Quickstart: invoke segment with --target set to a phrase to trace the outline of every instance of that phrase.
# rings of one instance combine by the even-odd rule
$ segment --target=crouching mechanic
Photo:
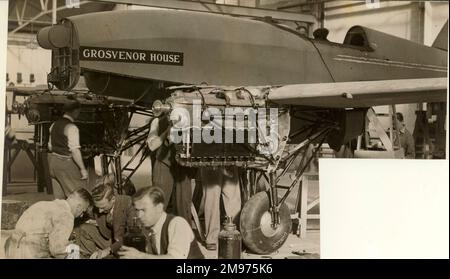
[[[164,195],[162,190],[158,187],[153,186],[140,189],[133,198],[134,206],[141,222],[146,228],[148,236],[146,252],[141,252],[132,247],[122,246],[118,253],[120,258],[129,259],[133,258],[148,259],[169,259],[204,258],[192,231],[191,227],[185,219],[181,217],[168,214],[164,211]]]
[[[18,220],[14,232],[5,242],[5,253],[7,258],[63,258],[67,256],[67,248],[70,244],[69,240],[74,226],[74,219],[81,216],[88,208],[92,202],[90,194],[87,190],[81,188],[71,193],[65,200],[58,199],[51,201],[41,201],[34,204],[27,209]]]
[[[94,212],[95,221],[82,224],[76,231],[76,235],[77,243],[83,252],[92,258],[96,259],[110,257],[114,256],[122,244],[125,233],[125,229],[133,224],[133,220],[136,216],[136,212],[132,204],[132,200],[130,196],[116,194],[111,181],[106,181],[96,185],[92,191],[92,197],[95,205]]]

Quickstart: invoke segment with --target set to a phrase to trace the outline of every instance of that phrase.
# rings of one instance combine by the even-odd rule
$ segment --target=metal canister
[[[146,238],[141,228],[138,224],[136,216],[133,220],[133,225],[128,227],[127,229],[127,233],[125,235],[123,239],[123,244],[126,246],[135,248],[141,252],[145,252],[146,250]]]
[[[242,251],[242,240],[240,232],[236,229],[236,225],[233,223],[232,218],[227,216],[225,221],[223,230],[219,233],[218,244],[219,244],[218,249],[218,259],[240,259]]]

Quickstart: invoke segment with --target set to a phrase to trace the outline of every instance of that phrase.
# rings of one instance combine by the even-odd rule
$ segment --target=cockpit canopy
[[[368,39],[366,32],[367,28],[359,26],[352,26],[354,27],[350,28],[345,37],[343,44],[345,45],[349,45],[366,48],[370,48],[369,42]],[[375,30],[370,30],[373,31]]]

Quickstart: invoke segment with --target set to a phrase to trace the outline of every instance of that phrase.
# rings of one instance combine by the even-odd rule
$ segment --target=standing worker
[[[239,172],[236,166],[216,168],[201,168],[201,175],[203,187],[204,203],[205,228],[206,232],[206,246],[207,250],[216,250],[221,224],[220,200],[222,196],[225,211],[225,215],[231,217],[234,223],[238,223],[239,214],[241,209],[241,201],[239,179]]]
[[[84,164],[81,153],[80,148],[79,132],[78,128],[74,123],[75,119],[80,115],[80,103],[76,100],[74,100],[64,105],[64,114],[61,118],[54,122],[50,128],[49,149],[52,152],[49,156],[49,165],[50,175],[52,179],[52,185],[55,198],[60,199],[64,199],[72,192],[81,188],[85,188],[88,177],[88,173]]]
[[[170,120],[167,114],[152,121],[147,141],[147,145],[151,151],[156,153],[152,161],[152,185],[161,188],[166,198],[164,202],[164,210],[182,217],[190,224],[191,222],[192,189],[191,184],[192,170],[186,167],[181,166],[176,162],[175,155],[176,151],[173,143],[169,141],[170,134]]]
[[[396,125],[398,130],[398,134],[400,147],[402,147],[404,151],[404,155],[406,159],[415,159],[415,144],[414,139],[412,135],[406,128],[406,126],[404,122],[404,118],[402,113],[397,112],[396,115],[396,121],[397,121]],[[394,142],[398,142],[397,138]]]

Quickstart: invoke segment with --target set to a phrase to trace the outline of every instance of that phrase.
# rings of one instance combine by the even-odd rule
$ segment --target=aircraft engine
[[[38,94],[32,95],[24,102],[20,109],[25,115],[29,124],[36,126],[35,136],[35,140],[46,150],[49,137],[49,129],[52,123],[62,116],[64,109],[64,105],[74,101],[75,99],[81,104],[81,111],[79,117],[74,121],[79,128],[81,149],[83,157],[87,158],[104,153],[113,153],[115,150],[120,138],[120,131],[128,128],[128,118],[127,111],[122,109],[112,108],[106,96],[101,96],[83,93],[57,93],[43,92]],[[114,125],[114,127],[109,126]]]
[[[281,156],[288,138],[290,125],[289,109],[285,107],[272,106],[266,101],[264,88],[254,88],[208,87],[181,86],[172,88],[173,92],[171,97],[162,102],[158,100],[153,105],[152,111],[155,116],[167,115],[171,121],[170,140],[176,144],[177,156],[178,163],[184,166],[195,167],[206,167],[233,166],[253,168],[265,168],[271,165],[275,165]]]

